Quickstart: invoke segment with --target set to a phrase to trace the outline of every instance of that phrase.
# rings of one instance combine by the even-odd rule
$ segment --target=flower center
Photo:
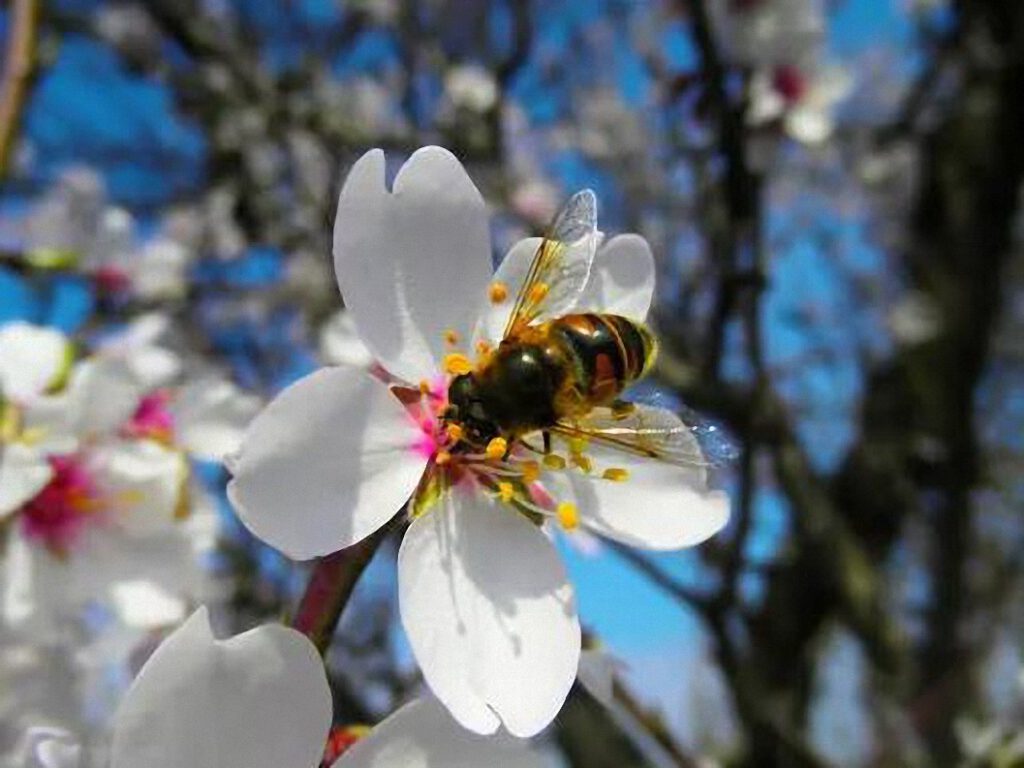
[[[174,418],[169,406],[171,396],[169,391],[161,389],[143,397],[132,417],[122,430],[125,436],[136,438],[149,438],[165,445],[173,445],[175,430]]]
[[[49,462],[54,472],[53,478],[35,497],[24,505],[20,516],[25,536],[44,545],[55,554],[65,557],[88,523],[96,518],[100,508],[98,492],[90,474],[77,456],[50,457]]]

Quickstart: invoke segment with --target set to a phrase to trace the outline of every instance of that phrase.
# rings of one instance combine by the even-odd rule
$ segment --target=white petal
[[[77,768],[81,765],[82,750],[77,738],[70,732],[61,728],[40,726],[28,728],[25,738],[23,768]]]
[[[190,383],[179,391],[172,406],[172,412],[177,440],[189,453],[198,458],[211,461],[220,461],[225,455],[238,449],[245,429],[256,414],[260,404],[258,398],[243,392],[228,380],[202,379]]]
[[[46,457],[36,450],[19,443],[13,443],[0,447],[0,519],[14,511],[31,499],[44,488],[53,476],[53,470]]]
[[[0,328],[0,395],[19,402],[29,400],[43,392],[58,381],[66,369],[70,356],[71,348],[67,338],[59,331],[22,322],[14,322]]]
[[[120,440],[97,447],[90,454],[89,467],[104,498],[104,508],[118,528],[134,535],[149,535],[172,527],[188,479],[188,467],[182,454],[150,440]]]
[[[580,629],[571,588],[556,552],[542,531],[520,515],[471,488],[457,487],[445,500],[414,521],[404,537],[399,556],[399,587],[402,622],[428,685],[463,726],[477,733],[493,733],[501,722],[514,736],[531,736],[546,726],[558,713],[575,677],[580,649]]]
[[[145,629],[164,626],[169,627],[179,622],[187,615],[186,602],[182,596],[171,594],[150,581],[139,579],[132,579],[116,582],[109,591],[114,610],[126,626]]]
[[[413,382],[434,376],[445,353],[443,333],[450,328],[467,340],[482,304],[491,271],[490,244],[485,203],[456,157],[440,147],[426,147],[415,152],[397,173],[391,194],[385,187],[385,157],[379,149],[367,153],[352,167],[340,196],[334,232],[334,257],[339,286],[361,336],[376,358],[392,373]]]
[[[645,320],[649,311],[655,287],[655,268],[654,259],[647,241],[638,234],[622,234],[608,241],[596,254],[589,281],[574,310],[581,312],[588,311],[621,315],[640,322]]]
[[[124,361],[110,358],[91,358],[78,363],[73,369],[67,387],[56,395],[38,398],[26,407],[24,415],[26,427],[44,430],[43,440],[51,451],[57,450],[56,445],[62,445],[79,437],[94,437],[116,432],[133,414],[143,393],[135,375]]]
[[[327,363],[335,365],[346,365],[352,367],[368,368],[373,362],[373,356],[360,338],[350,313],[340,309],[321,328],[319,339],[320,354]]]
[[[431,697],[411,701],[375,727],[369,735],[357,742],[334,763],[334,768],[485,768],[489,766],[504,768],[541,768],[547,764],[537,752],[522,741],[506,735],[484,736],[470,733],[457,724],[441,704]]]
[[[482,313],[475,336],[493,342],[500,340],[514,305],[516,298],[522,287],[537,249],[542,241],[541,237],[531,237],[519,241],[510,248],[493,276],[493,282],[502,284],[506,288],[504,301],[498,302],[488,302]]]
[[[111,768],[280,768],[290,766],[309,768],[316,765],[324,746],[331,715],[330,694],[321,660],[306,637],[283,626],[266,625],[225,641],[214,640],[205,609],[201,609],[163,643],[143,667],[121,705],[115,721]]]
[[[148,391],[152,389],[170,384],[181,372],[183,365],[181,358],[175,352],[156,345],[142,346],[132,350],[124,358],[125,362],[143,388]]]
[[[295,559],[306,559],[336,551],[363,539],[390,519],[410,497],[426,465],[427,457],[415,447],[422,433],[384,384],[356,369],[332,368],[320,370],[285,389],[250,423],[239,454],[231,461],[234,477],[228,488],[229,496],[244,523],[257,536]]]
[[[672,550],[700,544],[723,528],[729,519],[729,498],[724,492],[707,490],[706,473],[702,467],[685,467],[636,456],[592,444],[586,451],[595,466],[589,475],[577,469],[546,473],[543,477],[544,486],[557,500],[572,499],[578,505],[582,523],[597,533],[633,546],[658,550]],[[612,467],[626,470],[629,479],[622,481],[603,480],[602,473]]]

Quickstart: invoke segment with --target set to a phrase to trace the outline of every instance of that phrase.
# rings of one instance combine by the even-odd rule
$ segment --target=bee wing
[[[687,414],[686,422],[668,409],[636,404],[625,412],[606,407],[597,407],[583,417],[572,419],[562,419],[552,428],[553,432],[569,439],[580,438],[634,455],[692,468],[720,467],[731,463],[737,455],[734,444],[718,428],[704,421],[694,414]]]
[[[516,296],[515,303],[506,323],[502,338],[506,338],[539,319],[553,317],[563,314],[573,305],[587,282],[600,235],[596,225],[596,198],[592,190],[585,189],[572,196],[556,217],[547,235],[542,240],[536,251]]]

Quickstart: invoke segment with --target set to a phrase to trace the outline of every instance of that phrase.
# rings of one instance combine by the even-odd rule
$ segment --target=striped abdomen
[[[552,321],[548,330],[549,338],[556,343],[572,366],[571,386],[576,399],[582,399],[579,410],[599,405],[608,405],[618,397],[626,387],[647,372],[656,355],[656,343],[650,332],[642,325],[619,315],[589,313],[564,316]]]

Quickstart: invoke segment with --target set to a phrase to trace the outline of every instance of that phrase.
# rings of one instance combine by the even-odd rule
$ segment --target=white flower
[[[58,331],[18,322],[0,327],[0,519],[10,514],[38,493],[50,480],[53,474],[45,453],[38,444],[38,440],[24,428],[22,409],[33,404],[42,397],[47,389],[59,383],[67,371],[71,355],[71,347],[65,336]]]
[[[213,637],[205,609],[200,609],[162,644],[143,667],[121,705],[114,726],[111,768],[282,768],[314,768],[327,746],[332,706],[325,671],[315,649],[302,634],[282,626],[266,625],[221,642]],[[535,752],[511,737],[484,738],[463,732],[436,701],[421,699],[406,705],[342,753],[334,768],[479,768],[496,765],[506,768],[538,768],[542,763]]]
[[[454,107],[464,109],[481,114],[493,107],[498,97],[497,84],[492,74],[481,66],[472,64],[464,64],[451,67],[445,74],[444,83],[446,97]]]
[[[836,66],[817,66],[812,70],[786,64],[771,71],[761,70],[754,74],[750,86],[750,106],[747,119],[754,126],[781,120],[785,132],[794,140],[809,145],[821,144],[832,135],[834,128],[833,113],[837,104],[849,95],[852,85],[851,75],[843,68]]]
[[[252,423],[234,463],[229,495],[246,525],[257,535],[296,559],[316,557],[356,543],[385,524],[415,493],[414,514],[399,555],[400,610],[405,628],[428,685],[462,725],[479,733],[494,733],[502,723],[514,735],[531,736],[548,724],[560,708],[575,678],[580,649],[580,628],[566,571],[539,522],[557,516],[572,528],[577,507],[580,524],[607,536],[644,547],[671,549],[699,543],[721,528],[729,515],[726,497],[706,491],[704,471],[633,459],[598,448],[584,458],[577,448],[557,447],[578,462],[562,471],[548,471],[516,446],[506,458],[501,451],[453,456],[447,449],[459,441],[437,417],[446,405],[450,341],[494,340],[538,241],[524,241],[513,248],[494,278],[509,287],[504,300],[492,290],[485,203],[457,160],[444,149],[429,147],[417,151],[400,170],[390,193],[384,185],[384,153],[373,150],[355,164],[341,193],[335,229],[335,265],[340,287],[363,343],[400,386],[392,387],[360,370],[341,367],[321,370],[285,389]],[[580,295],[564,296],[554,310],[599,309],[643,319],[653,294],[654,261],[643,238],[627,234],[613,239],[597,253],[590,280]],[[519,496],[496,474],[504,472],[531,490]],[[605,479],[604,468],[614,468],[614,479]],[[599,468],[588,475],[581,466]]]
[[[808,61],[819,52],[825,39],[826,27],[823,3],[819,0],[716,0],[709,7],[724,44],[726,55],[736,63],[769,68],[790,63]]]

